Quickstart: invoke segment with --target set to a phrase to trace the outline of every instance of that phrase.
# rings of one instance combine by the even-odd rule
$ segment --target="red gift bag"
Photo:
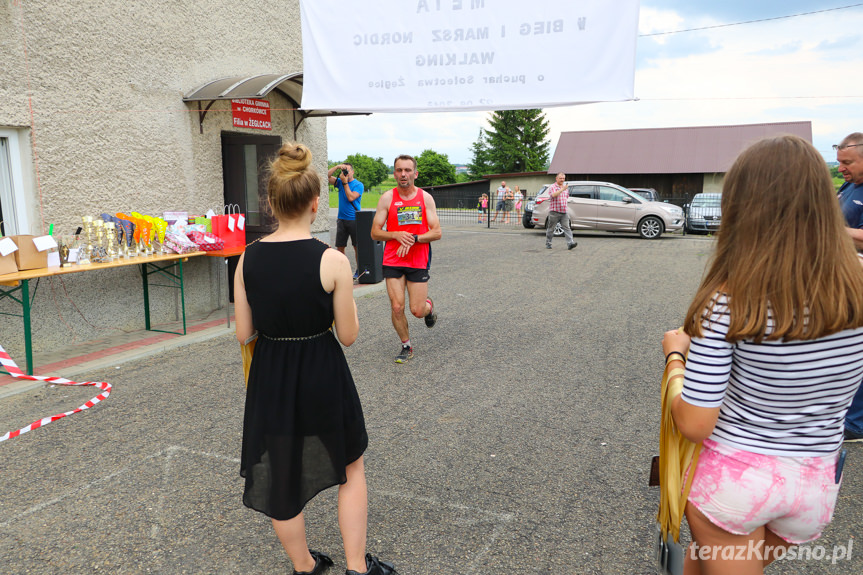
[[[216,215],[211,218],[212,222],[211,232],[227,243],[227,216],[223,215]]]
[[[231,246],[246,245],[245,228],[245,215],[240,212],[240,208],[238,204],[229,204],[225,206],[225,235],[219,235],[225,242],[226,247]]]

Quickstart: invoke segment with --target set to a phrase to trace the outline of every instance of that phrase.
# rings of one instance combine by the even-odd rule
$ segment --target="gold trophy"
[[[69,253],[74,240],[72,236],[62,236],[58,244],[58,252],[60,260],[60,267],[68,267],[72,264],[69,261]]]
[[[119,254],[117,252],[117,232],[113,221],[106,221],[104,224],[106,239],[106,254],[109,261],[113,261],[119,258]]]
[[[79,248],[78,259],[78,264],[85,265],[92,263],[90,257],[93,249],[92,242],[92,234],[93,216],[82,216],[83,225],[86,238],[86,242],[83,246]]]
[[[91,258],[94,263],[103,263],[107,261],[104,245],[104,222],[100,219],[96,219],[92,222],[95,227],[96,233],[96,242],[93,248]]]

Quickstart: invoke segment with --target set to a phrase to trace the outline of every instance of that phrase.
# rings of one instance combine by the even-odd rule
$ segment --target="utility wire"
[[[719,28],[748,24],[764,22],[816,14],[859,7],[863,5],[863,3],[856,4],[796,14],[753,20],[733,23],[723,24],[694,28],[672,31],[652,33],[648,34],[641,34],[637,37],[648,37],[673,34],[686,32],[697,31]]]
[[[735,97],[731,96],[727,97],[691,97],[669,98],[634,98],[638,101],[699,101],[746,100],[775,100],[798,99],[858,99],[863,98],[863,95],[829,95],[819,96],[745,96]]]

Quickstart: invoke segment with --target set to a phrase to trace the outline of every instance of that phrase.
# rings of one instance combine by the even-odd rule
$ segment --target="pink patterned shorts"
[[[712,523],[733,534],[747,535],[763,525],[789,543],[798,544],[817,539],[832,519],[840,485],[834,482],[837,454],[820,457],[793,457],[764,455],[736,449],[710,440],[704,440],[688,501],[709,518]]]

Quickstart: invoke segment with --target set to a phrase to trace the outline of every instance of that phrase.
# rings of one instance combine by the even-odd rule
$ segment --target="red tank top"
[[[425,217],[426,213],[423,190],[418,188],[414,197],[409,200],[402,199],[396,187],[392,191],[392,200],[389,208],[386,227],[387,231],[406,231],[412,234],[420,235],[428,231],[428,224]],[[396,253],[401,243],[395,240],[388,240],[385,245],[383,259],[383,265],[395,267],[405,267],[419,269],[428,269],[430,244],[426,243],[415,243],[404,257],[398,257]]]

